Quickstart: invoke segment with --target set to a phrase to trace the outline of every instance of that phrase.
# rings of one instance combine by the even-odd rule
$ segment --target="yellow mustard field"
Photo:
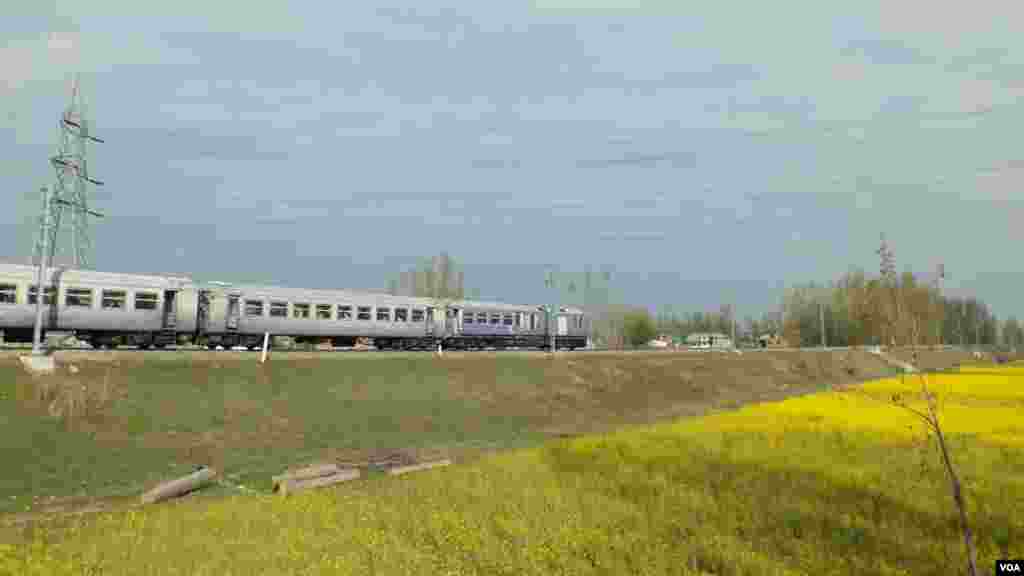
[[[192,501],[84,518],[62,526],[44,526],[0,551],[0,572],[19,574],[519,574],[920,575],[963,573],[965,554],[949,489],[934,443],[911,412],[892,404],[893,395],[921,408],[918,377],[908,376],[699,418],[548,444],[543,447],[495,456],[476,463],[399,478],[373,478],[347,486],[286,497],[236,497],[213,501]],[[939,396],[942,423],[965,491],[981,569],[989,572],[996,558],[1024,555],[1024,369],[977,367],[929,378],[928,387]]]

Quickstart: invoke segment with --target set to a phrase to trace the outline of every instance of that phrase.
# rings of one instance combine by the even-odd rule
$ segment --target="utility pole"
[[[821,338],[822,348],[827,348],[827,344],[825,328],[824,306],[822,302],[819,302],[819,314],[820,320]]]
[[[736,308],[735,301],[731,307],[730,315],[732,334],[732,342],[733,348],[737,348],[736,333],[736,314],[735,312]]]
[[[957,331],[959,335],[960,347],[963,348],[964,344],[963,318],[965,311],[965,307],[962,299],[960,305],[958,308],[958,326]]]
[[[39,234],[36,251],[39,262],[36,277],[36,309],[33,336],[33,342],[32,355],[37,356],[42,354],[41,340],[43,309],[46,292],[44,285],[44,277],[50,264],[50,251],[49,240],[51,235],[50,230],[50,219],[51,213],[49,192],[47,187],[43,186],[40,191],[42,199],[42,209]]]
[[[942,281],[946,276],[944,263],[939,263],[937,269],[935,281],[936,285],[936,299],[937,299],[935,316],[936,344],[942,346],[942,327],[945,314],[945,307],[942,298]],[[941,319],[939,311],[943,312]]]
[[[77,75],[72,83],[70,104],[61,115],[58,125],[58,151],[49,159],[56,172],[56,181],[52,190],[42,187],[43,211],[35,252],[38,262],[36,289],[37,306],[35,323],[33,331],[33,356],[43,355],[42,338],[43,307],[45,303],[47,288],[50,280],[47,276],[57,249],[64,209],[70,208],[73,264],[78,269],[87,266],[91,243],[88,232],[87,216],[103,217],[101,214],[90,209],[86,192],[88,184],[100,186],[104,183],[88,176],[87,147],[88,142],[103,143],[101,139],[91,135],[84,105],[79,92],[79,80]],[[53,299],[58,298],[55,285]]]
[[[557,285],[554,268],[552,267],[545,273],[545,287],[552,289],[553,301],[549,308],[548,319],[547,323],[550,334],[550,351],[553,356],[556,351],[557,317],[558,308]]]

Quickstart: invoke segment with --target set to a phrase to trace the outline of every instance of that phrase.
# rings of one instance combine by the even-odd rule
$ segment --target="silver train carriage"
[[[197,299],[188,298],[185,302],[196,302],[199,332],[209,347],[241,345],[252,348],[259,346],[265,333],[277,336],[289,336],[299,342],[329,342],[335,346],[353,346],[359,338],[371,339],[378,349],[432,349],[439,344],[449,349],[548,347],[550,340],[545,312],[538,307],[462,300],[441,303],[433,299],[341,290],[319,290],[217,283],[208,283],[197,287]],[[564,308],[552,328],[557,330],[556,340],[559,347],[572,349],[586,346],[586,328],[582,311]]]
[[[178,333],[192,333],[195,329],[194,318],[176,316],[175,312],[178,295],[192,282],[187,277],[124,274],[62,268],[49,268],[44,276],[43,315],[42,327],[44,331],[74,332],[79,339],[87,341],[95,347],[113,346],[115,341],[147,347],[174,344]],[[16,264],[0,264],[0,327],[6,341],[31,341],[37,306],[36,267]]]
[[[445,348],[468,349],[490,347],[547,348],[553,330],[558,348],[573,349],[586,346],[586,316],[578,309],[562,308],[552,323],[543,307],[459,300],[440,304],[432,299],[340,290],[315,290],[209,282],[200,284],[187,277],[124,274],[57,268],[48,270],[44,302],[44,331],[69,331],[96,347],[111,347],[118,343],[160,347],[181,342],[205,343],[208,347],[260,346],[264,334],[291,337],[301,342],[330,342],[336,346],[352,346],[360,338],[371,339],[378,348],[435,348],[439,342]],[[31,341],[35,315],[35,267],[0,263],[0,327],[7,340]]]

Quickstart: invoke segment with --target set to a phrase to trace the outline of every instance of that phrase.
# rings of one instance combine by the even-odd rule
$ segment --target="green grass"
[[[268,489],[270,476],[295,463],[328,455],[455,447],[517,446],[540,439],[530,427],[529,414],[484,404],[487,399],[460,392],[456,381],[468,374],[449,374],[420,359],[381,361],[280,361],[261,368],[256,362],[236,361],[195,365],[186,359],[121,365],[112,369],[108,384],[114,391],[105,406],[91,405],[88,398],[67,415],[55,419],[47,413],[48,399],[39,400],[37,388],[14,362],[0,363],[0,382],[15,384],[4,388],[0,402],[0,429],[18,432],[0,434],[0,452],[4,459],[4,473],[0,475],[0,513],[26,507],[26,496],[107,495],[137,491],[142,485],[186,471],[198,465],[211,465],[230,475],[235,482]],[[544,377],[544,366],[499,358],[491,363],[492,374],[483,374],[496,389],[523,388]],[[108,366],[82,362],[78,373],[59,384],[65,389],[84,384],[92,389],[102,386]]]
[[[956,517],[934,446],[913,437],[920,432],[906,412],[851,393],[825,393],[688,420],[545,444],[463,465],[401,478],[380,478],[286,498],[267,496],[187,501],[140,510],[91,516],[61,527],[39,526],[27,546],[0,551],[0,568],[19,574],[80,573],[91,567],[105,574],[625,574],[716,574],[720,575],[825,574],[933,575],[963,573],[964,557]],[[1007,434],[980,422],[1021,403],[1024,373],[992,378],[973,373],[962,383],[943,376],[945,407],[967,406],[976,411],[978,420],[951,419],[947,431],[966,491],[982,569],[987,571],[997,557],[1020,557],[1024,535],[1024,433]],[[864,387],[867,392],[914,394],[916,384],[895,379]]]
[[[823,382],[848,376],[825,354],[752,354],[741,357],[668,354],[596,354],[549,359],[535,355],[451,354],[442,359],[421,355],[279,354],[263,367],[252,354],[66,354],[57,376],[34,379],[26,374],[12,353],[0,358],[0,452],[5,466],[0,474],[0,515],[85,507],[94,501],[133,497],[154,484],[207,464],[220,471],[227,488],[202,492],[206,495],[247,489],[269,491],[271,477],[289,467],[326,459],[343,460],[399,451],[467,459],[492,450],[533,446],[548,437],[602,431],[632,423],[646,423],[815,390]],[[866,353],[862,359],[864,376],[888,369]]]

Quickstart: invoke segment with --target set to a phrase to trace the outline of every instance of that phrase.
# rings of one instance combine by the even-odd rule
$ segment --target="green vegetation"
[[[849,392],[832,392],[755,406],[698,419],[564,441],[400,479],[378,478],[288,498],[261,496],[208,501],[197,500],[121,513],[97,515],[34,533],[31,546],[0,552],[0,568],[19,574],[48,574],[101,568],[103,574],[230,573],[409,574],[708,574],[760,576],[766,574],[864,574],[939,575],[963,565],[960,538],[941,467],[933,450],[919,452],[921,431],[907,412],[885,402],[896,391],[914,402],[915,384],[893,378]],[[995,558],[1019,555],[1019,537],[1024,533],[1023,432],[1009,416],[1021,409],[1023,371],[1011,369],[940,379],[933,388],[941,392],[944,409],[956,414],[944,424],[959,468],[967,481],[971,517],[977,533],[980,565],[989,567]]]
[[[482,377],[498,391],[535,388],[545,377],[545,368],[514,358],[500,358],[447,371],[429,358],[290,360],[276,360],[263,367],[251,355],[248,359],[195,363],[186,358],[151,361],[124,359],[116,366],[90,362],[76,362],[77,375],[61,374],[59,383],[33,383],[13,360],[0,362],[0,381],[13,384],[0,402],[0,420],[6,433],[0,436],[0,453],[5,454],[4,474],[0,475],[0,511],[25,510],[28,497],[98,496],[140,492],[142,485],[186,472],[198,465],[210,465],[230,475],[233,483],[267,490],[270,476],[294,463],[333,454],[432,449],[438,446],[467,449],[518,445],[538,439],[530,429],[529,413],[493,405],[482,390],[466,391],[467,379]]]
[[[137,495],[153,484],[208,464],[225,475],[221,491],[270,490],[270,477],[291,466],[328,458],[343,460],[403,452],[422,457],[453,456],[462,459],[492,450],[533,445],[550,436],[594,432],[629,423],[649,422],[772,395],[787,395],[813,389],[824,379],[847,375],[829,360],[800,354],[735,358],[726,363],[695,356],[652,354],[593,354],[547,358],[539,354],[450,354],[442,358],[411,354],[380,355],[279,353],[264,367],[250,354],[213,353],[143,355],[127,353],[64,355],[58,375],[33,380],[12,355],[0,356],[0,451],[4,458],[4,473],[0,475],[0,513],[24,513],[89,506],[97,499]],[[884,373],[879,361],[864,354],[862,377]],[[747,379],[729,376],[736,369],[750,373]]]
[[[652,340],[657,334],[654,322],[649,313],[645,310],[635,310],[627,313],[624,319],[624,332],[625,338],[628,344],[634,347],[638,347],[646,344]]]
[[[875,275],[856,268],[831,282],[796,283],[786,288],[780,310],[765,313],[759,318],[747,316],[738,332],[755,336],[770,333],[784,336],[787,343],[793,346],[821,346],[823,329],[826,343],[832,346],[891,345],[898,346],[950,344],[1016,347],[1024,347],[1024,332],[1016,318],[1009,317],[1001,324],[984,301],[976,298],[955,298],[943,294],[942,283],[946,275],[942,268],[921,274],[906,271],[899,275],[893,251],[884,240],[878,250],[879,268]],[[684,338],[690,333],[715,331],[730,334],[734,314],[729,306],[722,306],[718,312],[679,314],[667,309],[658,314],[658,331]]]

